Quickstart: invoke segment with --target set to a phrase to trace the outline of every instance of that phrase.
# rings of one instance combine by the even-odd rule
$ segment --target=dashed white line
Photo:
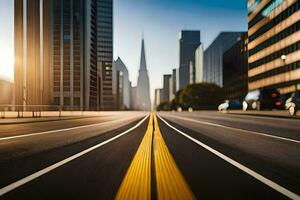
[[[192,122],[200,124],[213,126],[222,128],[231,129],[231,130],[247,132],[253,134],[277,139],[291,142],[300,144],[300,141],[298,140],[288,138],[279,136],[272,135],[270,134],[264,133],[253,131],[248,130],[244,129],[236,128],[223,125],[198,120],[191,119],[183,117],[175,116],[170,116],[173,118],[181,119],[183,120]]]
[[[63,160],[43,169],[32,174],[13,183],[8,185],[7,186],[0,189],[0,196],[2,196],[7,193],[31,181],[51,171],[68,163],[73,160],[78,158],[102,146],[117,139],[126,134],[132,131],[138,127],[147,119],[149,115],[145,117],[133,127],[103,142],[98,144],[78,153]]]
[[[165,124],[171,128],[184,136],[195,143],[212,153],[222,159],[241,170],[248,174],[256,179],[272,188],[280,193],[293,200],[299,200],[300,198],[299,194],[294,193],[291,191],[278,184],[263,176],[247,167],[232,159],[218,151],[203,143],[183,132],[171,125],[161,117],[158,114],[158,116]]]

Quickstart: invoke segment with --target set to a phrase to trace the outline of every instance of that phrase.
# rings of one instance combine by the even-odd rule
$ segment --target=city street
[[[278,118],[220,113],[211,111],[192,112],[184,112],[180,113],[170,112],[147,113],[141,112],[117,112],[95,117],[87,117],[38,122],[0,125],[0,199],[231,199],[272,199],[300,199],[300,123],[299,119]]]
[[[148,0],[139,1],[125,0],[2,0],[0,9],[0,200],[95,200],[289,200],[300,200],[300,0],[262,0],[232,1],[216,0],[212,1],[178,0],[174,1]]]

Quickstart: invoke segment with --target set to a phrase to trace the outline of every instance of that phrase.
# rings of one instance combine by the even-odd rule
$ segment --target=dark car
[[[218,110],[221,111],[232,110],[237,109],[241,109],[242,107],[241,102],[238,100],[226,100],[226,101],[218,106]]]
[[[300,110],[300,91],[295,91],[297,92],[292,93],[290,97],[290,98],[287,99],[285,105],[286,109],[288,110],[290,115],[295,115],[298,113],[296,112]]]
[[[286,108],[286,102],[288,98],[290,98],[292,93],[289,93],[281,95],[278,99],[278,102],[276,104],[277,109],[281,110],[285,110]]]
[[[243,102],[243,109],[244,111],[252,109],[255,110],[275,109],[279,109],[283,107],[284,105],[284,103],[278,90],[274,89],[257,89],[259,90],[254,90],[249,92],[246,96]]]

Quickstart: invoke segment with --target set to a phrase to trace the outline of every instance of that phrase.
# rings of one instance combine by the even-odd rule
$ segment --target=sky
[[[179,34],[182,29],[189,30],[201,30],[201,40],[205,48],[209,46],[216,36],[222,31],[247,31],[247,6],[245,0],[232,0],[228,1],[224,0],[116,0],[114,10],[115,15],[114,22],[115,26],[114,33],[114,58],[120,57],[124,62],[129,70],[130,78],[134,85],[136,84],[140,59],[141,38],[144,34],[147,64],[150,78],[151,95],[151,99],[154,100],[154,88],[162,88],[163,74],[171,73],[173,68],[179,68]]]
[[[172,69],[178,67],[179,63],[179,46],[179,34],[181,30],[201,30],[201,40],[205,48],[208,46],[221,31],[247,31],[247,9],[245,0],[232,0],[228,1],[224,0],[114,0],[114,58],[120,57],[126,65],[130,74],[130,80],[136,85],[140,59],[141,49],[141,39],[144,34],[146,53],[146,57],[150,80],[151,94],[151,98],[154,99],[154,89],[162,87],[162,80],[163,74],[171,73]],[[13,78],[13,0],[0,0],[0,23],[2,28],[0,30],[0,76],[4,76],[12,80]]]
[[[13,76],[14,54],[13,31],[14,18],[13,17],[13,5],[14,1],[12,0],[0,0],[0,26],[1,24],[0,33],[0,78],[3,78],[10,81],[13,81]]]

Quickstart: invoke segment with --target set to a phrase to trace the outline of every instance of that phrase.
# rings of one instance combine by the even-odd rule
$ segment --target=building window
[[[71,38],[71,36],[67,34],[63,36],[64,40],[70,40]]]

